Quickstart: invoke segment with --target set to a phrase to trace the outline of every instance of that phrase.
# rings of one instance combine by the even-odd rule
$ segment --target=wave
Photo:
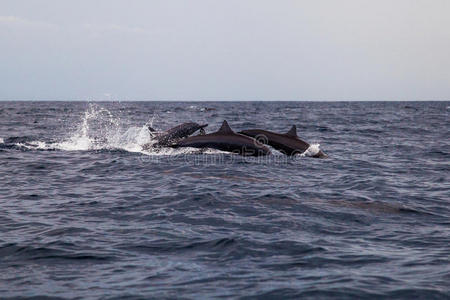
[[[124,250],[143,253],[148,254],[168,253],[188,251],[210,251],[215,250],[219,251],[224,251],[224,249],[235,246],[238,241],[234,238],[230,237],[230,238],[224,237],[226,238],[221,238],[209,240],[204,240],[192,242],[179,243],[169,242],[165,240],[159,241],[153,241],[147,244],[133,245],[125,245],[119,247]]]
[[[58,248],[45,246],[37,247],[29,245],[20,245],[13,243],[0,246],[0,255],[3,260],[11,261],[34,260],[56,259],[63,260],[89,261],[94,262],[94,261],[99,262],[112,260],[113,257],[95,253],[90,253],[78,251],[71,251],[59,249]],[[64,245],[66,248],[71,245]]]

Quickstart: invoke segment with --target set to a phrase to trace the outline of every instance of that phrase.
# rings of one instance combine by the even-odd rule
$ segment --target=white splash
[[[22,145],[23,147],[31,149],[53,149],[52,144],[48,144],[42,141],[32,141],[30,142]]]
[[[106,145],[102,145],[101,141],[104,141],[112,130],[118,129],[120,119],[116,120],[108,110],[95,104],[90,104],[88,109],[85,112],[81,123],[76,131],[67,139],[59,143],[55,143],[55,148],[63,150],[73,151],[80,150],[94,150],[101,149]]]
[[[70,151],[96,150],[105,149],[119,149],[131,152],[142,152],[142,145],[152,140],[146,124],[139,127],[133,126],[126,128],[122,123],[120,118],[116,117],[108,110],[95,104],[91,104],[83,116],[82,121],[77,130],[66,139],[61,142],[54,144],[55,148]],[[149,123],[153,123],[153,118]]]
[[[310,145],[300,156],[304,157],[305,156],[313,156],[317,155],[320,151],[320,144],[310,144]]]
[[[4,139],[2,138],[0,138],[0,144],[4,143]]]

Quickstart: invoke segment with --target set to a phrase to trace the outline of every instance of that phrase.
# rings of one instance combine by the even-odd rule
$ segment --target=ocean
[[[5,299],[172,299],[434,299],[450,299],[450,102],[0,102],[0,298]],[[143,151],[141,146],[150,140],[147,124],[161,131],[184,122],[208,123],[207,133],[217,131],[224,119],[235,131],[258,128],[284,133],[295,123],[300,138],[323,150],[330,158],[317,159],[306,156],[288,157],[276,151],[265,157],[244,157],[214,150],[182,149],[162,149]]]

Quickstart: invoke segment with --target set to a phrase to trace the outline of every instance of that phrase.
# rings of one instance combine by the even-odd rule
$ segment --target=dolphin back
[[[285,134],[272,132],[270,131],[259,129],[244,130],[240,132],[241,134],[255,138],[259,143],[267,144],[286,155],[291,156],[304,153],[311,145],[298,137],[297,133],[297,129],[294,124],[289,131]],[[321,149],[317,154],[311,157],[320,158],[324,158],[328,157]]]
[[[183,139],[173,146],[174,148],[182,147],[205,148],[210,148],[238,154],[245,156],[258,156],[270,154],[270,149],[263,145],[257,143],[255,139],[244,135],[233,132],[225,120],[219,130],[214,133],[204,135],[194,136]]]

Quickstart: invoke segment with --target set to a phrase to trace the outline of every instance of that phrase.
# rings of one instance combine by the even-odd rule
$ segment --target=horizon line
[[[381,99],[377,100],[355,100],[351,99],[347,100],[256,100],[258,99],[252,100],[192,100],[194,99],[186,100],[175,100],[171,99],[167,100],[145,100],[127,99],[123,100],[117,99],[102,99],[96,100],[88,99],[90,100],[82,99],[11,99],[0,99],[0,102],[443,102],[450,101],[450,97],[449,99],[430,99],[392,100],[385,100]]]

